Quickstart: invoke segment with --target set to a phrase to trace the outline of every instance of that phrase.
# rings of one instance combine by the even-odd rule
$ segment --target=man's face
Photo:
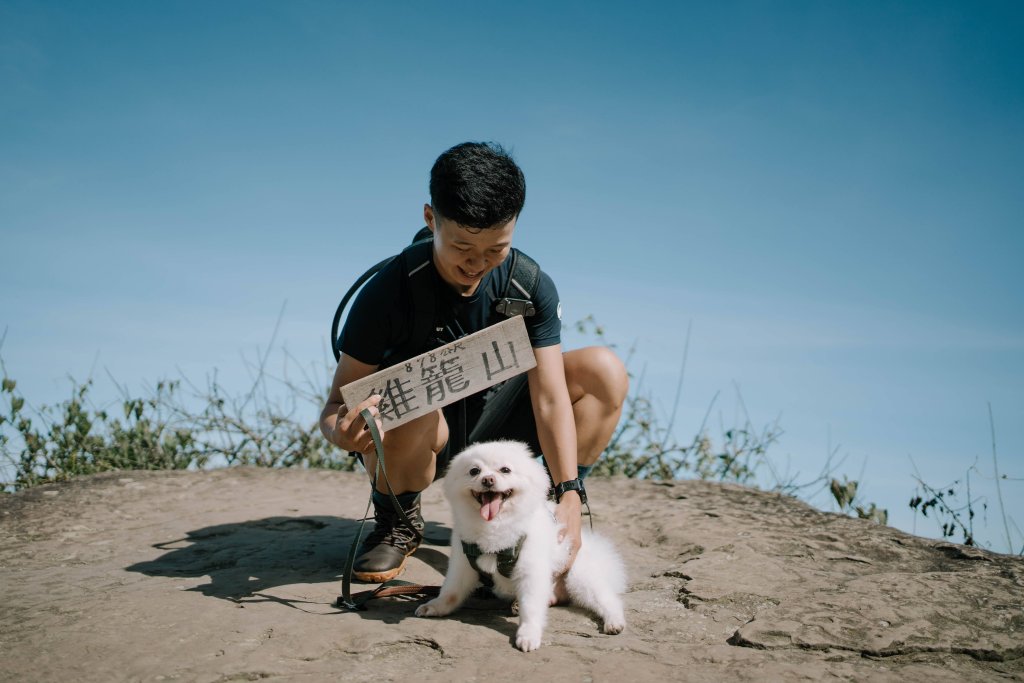
[[[435,265],[443,280],[464,296],[472,296],[487,272],[501,264],[509,254],[516,219],[495,227],[484,229],[464,227],[437,214],[428,203],[424,208],[424,217],[433,234],[433,249]]]

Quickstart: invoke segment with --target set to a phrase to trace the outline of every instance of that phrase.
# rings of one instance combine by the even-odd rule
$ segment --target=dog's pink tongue
[[[484,492],[481,496],[482,503],[480,511],[483,518],[487,521],[493,520],[497,515],[501,506],[502,498],[500,494],[495,492]]]

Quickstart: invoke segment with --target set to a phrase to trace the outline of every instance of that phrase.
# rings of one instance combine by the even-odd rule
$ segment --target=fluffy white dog
[[[554,600],[554,575],[564,569],[568,556],[568,544],[558,542],[559,527],[553,514],[554,504],[547,501],[549,479],[545,469],[522,442],[497,441],[475,444],[452,459],[444,481],[444,491],[451,508],[454,522],[448,571],[438,597],[417,608],[417,617],[443,617],[458,608],[481,583],[492,583],[492,591],[500,597],[517,600],[520,624],[516,634],[516,646],[525,652],[539,649],[549,606]],[[602,620],[604,633],[617,634],[626,626],[621,596],[625,589],[625,575],[622,562],[609,541],[584,529],[581,548],[564,582],[572,603],[590,610]]]

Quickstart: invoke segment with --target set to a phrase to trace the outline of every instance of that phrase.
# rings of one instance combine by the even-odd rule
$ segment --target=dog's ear
[[[526,461],[532,461],[536,459],[529,446],[526,442],[508,440],[502,443],[507,452],[515,452],[515,457]]]
[[[465,483],[466,464],[469,456],[465,455],[469,452],[469,448],[456,455],[452,458],[445,469],[442,487],[447,497],[451,500],[458,496]]]

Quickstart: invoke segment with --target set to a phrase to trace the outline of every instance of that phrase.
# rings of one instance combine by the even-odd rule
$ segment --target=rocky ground
[[[541,650],[524,655],[511,645],[517,621],[500,602],[478,598],[446,620],[414,618],[415,601],[403,597],[376,601],[366,612],[344,613],[333,606],[346,553],[366,505],[368,485],[360,474],[318,471],[234,469],[205,472],[137,472],[102,475],[0,497],[0,624],[1,680],[20,681],[401,681],[510,680],[538,676],[554,681],[739,680],[858,680],[903,681],[1024,680],[1024,560],[911,536],[873,523],[820,512],[792,499],[735,486],[693,481],[671,483],[596,479],[589,482],[595,528],[616,541],[630,568],[626,632],[604,636],[590,615],[569,607],[553,608]],[[428,543],[415,555],[403,579],[439,585],[446,563],[449,514],[437,485],[424,494]]]

